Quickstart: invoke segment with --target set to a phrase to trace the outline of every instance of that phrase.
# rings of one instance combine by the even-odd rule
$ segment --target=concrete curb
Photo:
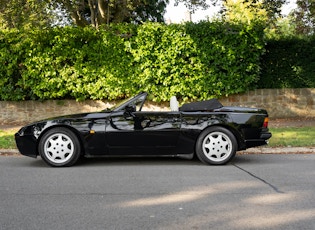
[[[19,151],[16,149],[0,149],[0,156],[5,156],[16,155],[20,155]]]
[[[241,154],[315,154],[315,147],[277,147],[273,148],[269,147],[260,147],[256,148],[251,148],[244,151],[238,152]]]
[[[273,148],[269,147],[259,147],[257,148],[251,148],[244,151],[242,151],[236,152],[239,154],[315,154],[315,147],[277,147]],[[20,155],[19,151],[16,149],[0,149],[0,156],[5,156]]]

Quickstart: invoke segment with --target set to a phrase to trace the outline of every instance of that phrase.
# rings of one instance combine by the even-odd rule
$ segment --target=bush
[[[47,30],[25,31],[1,31],[0,38],[0,63],[3,63],[0,70],[0,100],[55,99],[74,98],[78,100],[91,99],[120,99],[140,91],[147,91],[154,96],[150,99],[157,101],[164,101],[175,95],[185,100],[198,99],[205,99],[243,92],[254,86],[259,77],[260,69],[260,57],[264,50],[263,31],[260,27],[245,25],[233,25],[221,22],[201,22],[197,24],[190,23],[179,25],[165,25],[157,23],[146,23],[140,26],[130,25],[115,25],[98,31],[92,28],[79,28],[73,27],[55,28]]]
[[[131,59],[131,55],[125,51],[124,39],[114,34],[110,31],[99,31],[89,28],[69,28],[59,28],[49,31],[39,32],[33,40],[30,57],[25,60],[25,65],[27,69],[23,74],[27,88],[32,90],[37,97],[41,99],[64,98],[75,98],[80,100],[88,98],[95,99],[114,99],[123,98],[128,92],[128,79],[132,74]]]
[[[22,100],[29,97],[28,96],[23,87],[17,82],[24,82],[21,74],[24,68],[23,62],[25,60],[29,45],[29,40],[25,34],[20,32],[16,30],[0,30],[0,100]]]
[[[260,80],[258,83],[259,88],[315,88],[315,36],[311,37],[292,37],[269,40],[266,47],[266,54],[262,58],[262,72]]]
[[[188,23],[184,25],[171,25],[167,26],[154,23],[148,23],[138,28],[137,36],[136,36],[131,50],[137,70],[135,79],[137,88],[150,92],[154,100],[168,100],[173,94],[185,100],[198,99],[200,100],[247,91],[250,88],[257,82],[260,71],[260,57],[264,50],[263,36],[262,29],[245,25],[233,25],[221,22],[209,23],[211,22],[201,22],[197,24]]]

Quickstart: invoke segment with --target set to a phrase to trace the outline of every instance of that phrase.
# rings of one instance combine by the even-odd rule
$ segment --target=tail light
[[[268,128],[269,118],[267,117],[265,117],[263,125],[263,128]]]

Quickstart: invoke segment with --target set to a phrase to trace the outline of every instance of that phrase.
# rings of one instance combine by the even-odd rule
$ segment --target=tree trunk
[[[77,26],[84,27],[89,25],[89,24],[87,20],[81,16],[80,11],[72,11],[70,14],[71,17],[74,22]]]
[[[94,0],[88,0],[88,2],[91,14],[91,25],[97,28],[98,28],[97,12],[97,10],[96,1]]]
[[[105,23],[109,24],[109,8],[110,0],[98,0],[98,12],[99,10],[98,18],[99,24],[107,24]]]
[[[66,0],[65,2],[64,0],[64,5],[66,8],[69,13],[70,11],[70,16],[73,21],[77,26],[84,27],[89,25],[89,23],[83,16],[82,18],[81,11],[80,7],[83,8],[82,6],[84,6],[84,0],[80,0],[82,1],[77,3],[79,4],[75,5],[72,5],[72,2],[68,0]]]

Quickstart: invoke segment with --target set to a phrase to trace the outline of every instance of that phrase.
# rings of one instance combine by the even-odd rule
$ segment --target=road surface
[[[315,229],[315,154],[292,154],[286,155],[258,154],[256,155],[238,155],[230,164],[223,166],[206,166],[199,162],[172,158],[146,158],[86,159],[78,165],[70,168],[52,168],[45,165],[41,159],[35,159],[19,156],[0,156],[0,229],[23,229],[27,230],[46,229],[140,229],[286,229]]]

